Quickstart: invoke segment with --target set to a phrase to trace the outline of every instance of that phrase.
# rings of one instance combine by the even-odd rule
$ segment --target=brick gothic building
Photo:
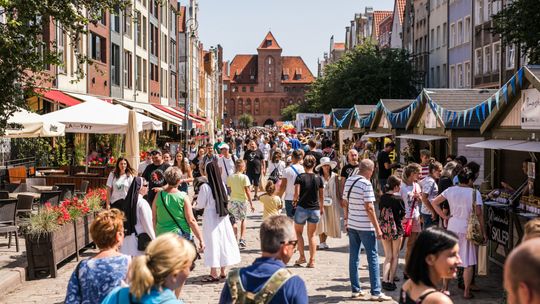
[[[281,110],[290,104],[303,102],[308,85],[314,81],[314,77],[300,56],[282,56],[282,50],[270,31],[257,49],[257,55],[236,55],[229,66],[224,64],[225,124],[228,128],[238,126],[238,119],[242,114],[247,113],[253,116],[255,126],[273,125],[277,121],[281,120]]]

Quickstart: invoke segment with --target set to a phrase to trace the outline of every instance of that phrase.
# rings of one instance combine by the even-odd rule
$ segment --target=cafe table
[[[54,187],[55,186],[38,185],[31,185],[31,187],[35,189],[40,193],[46,191],[52,191]]]
[[[40,193],[30,192],[15,192],[13,193],[9,193],[9,197],[12,198],[18,198],[18,195],[24,194],[25,195],[34,196],[32,197],[36,200],[40,198],[41,196],[41,194]]]
[[[39,172],[46,175],[53,174],[64,174],[65,172],[64,170],[56,169],[45,169],[43,170],[39,170]]]

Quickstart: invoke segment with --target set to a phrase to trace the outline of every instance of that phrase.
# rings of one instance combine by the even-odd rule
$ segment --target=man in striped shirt
[[[352,298],[373,301],[384,301],[393,299],[381,293],[381,286],[377,244],[377,239],[381,239],[382,233],[377,220],[374,207],[375,196],[370,179],[374,170],[374,164],[372,160],[368,159],[364,159],[360,163],[357,171],[355,172],[346,180],[342,197],[344,204],[344,216],[345,226],[348,231],[350,247],[349,251],[349,272],[352,291]],[[367,257],[371,289],[370,295],[360,290],[360,286],[358,272],[360,247],[363,243]]]

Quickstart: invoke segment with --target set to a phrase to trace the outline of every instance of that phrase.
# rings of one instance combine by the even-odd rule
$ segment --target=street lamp
[[[190,82],[190,72],[191,72],[189,63],[190,59],[190,53],[192,48],[190,43],[192,38],[196,38],[196,32],[198,28],[198,23],[195,18],[191,17],[186,22],[186,26],[187,30],[186,35],[186,61],[185,66],[186,88],[186,98],[184,104],[184,111],[185,115],[184,126],[185,137],[184,148],[187,154],[189,151],[189,143],[188,145],[189,133],[188,124],[190,109],[189,102],[190,98],[192,98]]]

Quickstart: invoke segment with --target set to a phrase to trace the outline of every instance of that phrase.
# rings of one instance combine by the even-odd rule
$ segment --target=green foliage
[[[409,55],[404,49],[380,49],[369,41],[344,54],[340,60],[325,67],[324,74],[313,83],[306,97],[308,101],[306,111],[328,113],[333,108],[349,108],[356,104],[376,104],[380,98],[413,98],[418,94],[415,85],[416,74],[409,59]]]
[[[247,128],[251,127],[253,124],[254,119],[253,118],[250,114],[244,113],[239,118],[239,123],[242,127]]]
[[[504,44],[513,44],[520,45],[522,54],[528,54],[530,64],[540,64],[540,23],[537,21],[540,20],[540,1],[536,0],[515,0],[506,6],[506,7],[493,17],[493,25],[492,32],[500,35]]]
[[[35,157],[37,165],[47,165],[49,160],[49,155],[52,150],[50,140],[52,139],[40,138],[15,138],[11,140],[11,159],[19,159]]]
[[[33,94],[35,86],[43,85],[52,80],[54,74],[47,71],[60,64],[60,57],[56,49],[56,43],[48,40],[50,27],[52,31],[57,26],[61,26],[70,38],[70,44],[76,49],[75,53],[77,62],[83,64],[87,62],[92,63],[78,47],[79,41],[83,38],[89,24],[95,24],[100,18],[100,11],[112,11],[117,8],[122,10],[131,1],[127,0],[57,0],[53,1],[31,0],[0,0],[0,13],[4,14],[6,22],[0,24],[0,88],[0,136],[4,131],[9,117],[19,107],[25,107],[25,97]],[[78,80],[83,77],[83,69],[78,69],[77,76]]]
[[[283,109],[281,115],[282,115],[281,119],[284,121],[291,121],[296,119],[296,114],[300,112],[300,104],[291,104]]]
[[[62,166],[69,165],[71,161],[71,155],[70,151],[68,151],[67,147],[66,138],[64,137],[58,137],[56,141],[55,146],[51,149],[51,153],[49,155],[49,165],[57,167],[58,166]]]

